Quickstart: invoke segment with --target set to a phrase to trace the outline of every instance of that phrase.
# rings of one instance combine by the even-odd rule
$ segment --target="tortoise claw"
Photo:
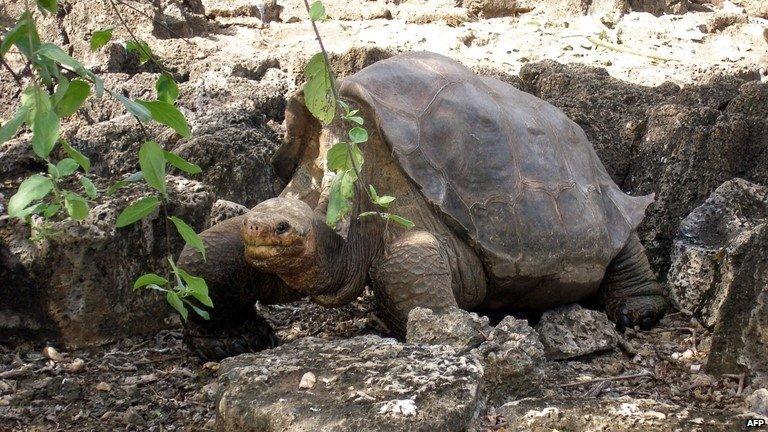
[[[643,330],[650,330],[664,315],[668,306],[667,301],[663,296],[657,295],[648,295],[650,296],[632,297],[625,299],[619,307],[619,313],[616,322],[619,329],[632,328],[636,326]]]

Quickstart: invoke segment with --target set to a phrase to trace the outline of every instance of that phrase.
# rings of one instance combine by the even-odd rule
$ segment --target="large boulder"
[[[672,299],[678,308],[693,315],[714,331],[711,350],[706,367],[713,373],[739,372],[745,369],[754,372],[768,372],[768,188],[740,179],[733,179],[718,187],[707,200],[683,221],[675,245],[669,280]]]
[[[31,229],[38,233],[43,229],[47,233],[42,239],[32,241],[30,227],[18,221],[7,219],[0,221],[0,301],[0,339],[5,341],[24,340],[47,340],[72,348],[109,342],[130,335],[153,333],[174,323],[173,315],[164,298],[152,292],[135,293],[132,288],[133,281],[145,272],[165,273],[166,240],[174,253],[182,248],[183,242],[173,231],[167,236],[165,217],[157,212],[132,226],[118,229],[115,225],[117,215],[128,204],[149,193],[147,186],[135,185],[118,192],[114,197],[101,197],[83,222],[66,220],[45,225],[39,220],[33,222]],[[211,191],[200,183],[181,178],[169,177],[168,212],[187,220],[197,231],[203,227],[213,201]]]
[[[247,354],[227,359],[221,363],[217,407],[216,429],[221,432],[354,431],[465,431],[477,415],[479,406],[483,399],[483,368],[474,354],[458,354],[454,348],[446,345],[402,344],[392,339],[385,339],[375,336],[361,336],[350,339],[330,341],[313,338],[305,338],[258,354]]]
[[[429,309],[417,307],[409,312],[408,317],[406,341],[410,343],[417,343],[450,345],[460,350],[472,349],[484,342],[490,329],[488,318],[456,308],[442,313],[437,313]]]

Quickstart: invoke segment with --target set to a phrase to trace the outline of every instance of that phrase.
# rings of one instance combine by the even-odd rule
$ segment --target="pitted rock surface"
[[[534,383],[542,377],[542,364],[544,360],[544,347],[539,339],[538,333],[524,320],[507,316],[492,330],[486,340],[477,350],[485,362],[485,380],[490,383],[493,389],[502,391],[519,396],[527,396],[529,390],[539,387]]]
[[[363,336],[345,340],[327,341],[315,338],[306,338],[257,354],[246,354],[224,360],[220,367],[220,390],[217,403],[217,431],[247,432],[268,431],[464,431],[477,414],[479,402],[482,398],[483,368],[474,354],[458,354],[453,347],[442,345],[413,345],[373,336]],[[310,371],[317,377],[313,389],[298,389],[302,376]]]
[[[734,179],[724,183],[699,207],[694,210],[681,224],[675,247],[669,279],[672,297],[678,308],[696,317],[704,325],[714,330],[711,352],[707,364],[707,370],[716,373],[738,372],[746,368],[752,372],[768,370],[768,297],[768,188],[740,179]]]
[[[406,339],[408,343],[422,343],[434,345],[450,345],[460,350],[468,349],[477,346],[485,340],[490,330],[488,317],[481,317],[476,314],[459,309],[454,309],[441,313],[426,308],[416,307],[408,315],[407,334]]]
[[[583,308],[575,303],[545,312],[536,327],[548,359],[567,359],[612,349],[617,345],[619,337],[614,325],[603,312]]]

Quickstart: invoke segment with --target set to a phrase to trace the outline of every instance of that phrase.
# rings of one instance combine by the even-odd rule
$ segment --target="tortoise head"
[[[245,218],[242,230],[242,236],[245,248],[245,258],[248,263],[263,272],[281,275],[290,275],[311,268],[316,258],[315,235],[316,215],[308,205],[300,200],[285,198],[272,198],[259,204],[250,211]]]

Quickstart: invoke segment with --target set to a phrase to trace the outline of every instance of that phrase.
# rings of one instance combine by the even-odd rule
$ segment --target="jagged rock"
[[[712,346],[706,367],[712,373],[738,372],[744,368],[754,372],[768,370],[768,224],[768,188],[740,179],[735,179],[724,183],[699,207],[682,222],[675,246],[669,279],[672,301],[682,310],[695,316],[706,326],[714,329]]]
[[[532,9],[527,7],[518,0],[463,0],[461,5],[465,8],[472,14],[484,19],[498,17],[514,15],[518,13],[527,12]]]
[[[430,309],[418,307],[410,311],[408,315],[406,342],[416,344],[439,344],[450,345],[460,350],[465,350],[477,346],[485,340],[490,330],[488,318],[456,308],[445,312],[435,312]]]
[[[665,14],[683,14],[689,10],[690,2],[687,0],[628,0],[630,8],[634,11],[643,12],[647,12],[657,16]]]
[[[617,346],[619,336],[614,326],[603,312],[581,308],[577,303],[545,311],[535,328],[539,335],[547,357],[551,359],[567,359],[612,349]]]
[[[703,325],[712,329],[721,318],[721,308],[730,291],[735,272],[739,271],[739,259],[738,252],[749,246],[752,239],[763,230],[768,219],[768,188],[740,179],[734,179],[724,183],[699,207],[694,210],[682,223],[674,247],[668,281],[672,301],[677,309],[697,317]]]
[[[214,202],[210,213],[208,225],[209,227],[228,219],[247,213],[250,208],[234,202],[219,199]]]
[[[190,139],[182,141],[173,150],[189,161],[202,167],[202,172],[194,178],[212,187],[217,197],[237,202],[250,207],[264,200],[275,196],[275,177],[268,161],[281,140],[276,131],[266,125],[264,119],[256,115],[244,105],[235,104],[222,109],[213,109],[207,113],[205,118],[199,118],[193,135]]]
[[[745,400],[750,411],[764,417],[768,417],[768,389],[764,388],[760,388],[755,391],[749,396]]]
[[[481,392],[483,368],[474,354],[459,354],[452,346],[402,344],[392,339],[385,339],[375,336],[362,336],[350,339],[327,341],[315,338],[305,338],[261,353],[241,355],[221,361],[216,426],[220,432],[356,431],[465,431],[476,415],[482,396]],[[314,389],[301,390],[297,387],[306,372],[313,372],[317,379]]]
[[[542,377],[541,363],[544,359],[544,348],[536,331],[528,325],[527,321],[507,316],[491,331],[486,341],[477,350],[482,357],[485,364],[485,380],[490,383],[495,392],[504,392],[505,395],[526,396],[537,388],[534,383]]]
[[[0,298],[0,340],[9,341],[16,339],[56,341],[69,348],[105,343],[130,335],[153,333],[173,323],[173,314],[163,297],[152,292],[133,293],[132,282],[144,272],[164,273],[165,264],[165,217],[157,213],[127,228],[115,228],[115,220],[120,211],[130,203],[150,192],[147,186],[136,184],[119,191],[114,197],[102,196],[82,223],[69,220],[54,223],[47,229],[51,233],[45,240],[30,242],[30,228],[16,220],[0,221],[0,278],[3,282]],[[168,212],[184,219],[197,230],[202,229],[213,199],[211,192],[199,183],[182,178],[168,177],[169,187]],[[168,239],[174,253],[181,249],[183,242],[173,231]],[[40,228],[39,222],[32,227]]]
[[[205,16],[211,17],[235,17],[239,16],[256,17],[265,22],[276,21],[280,21],[280,14],[284,7],[277,4],[276,0],[266,0],[262,2],[256,2],[248,0],[201,0]]]

